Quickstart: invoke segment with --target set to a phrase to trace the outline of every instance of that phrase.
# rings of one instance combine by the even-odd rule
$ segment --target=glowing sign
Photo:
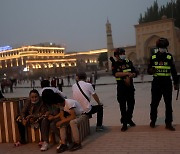
[[[2,51],[11,50],[13,48],[9,46],[2,46],[4,47],[0,47],[0,51]]]

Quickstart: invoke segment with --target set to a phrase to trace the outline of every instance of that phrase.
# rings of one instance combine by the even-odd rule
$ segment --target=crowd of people
[[[22,112],[17,116],[16,120],[19,130],[20,138],[21,139],[14,144],[17,147],[23,144],[27,143],[25,135],[26,132],[25,129],[30,126],[36,129],[40,129],[41,135],[41,141],[39,142],[40,150],[44,151],[48,150],[49,146],[49,136],[52,132],[55,136],[55,142],[60,144],[57,148],[57,152],[61,153],[67,150],[73,151],[82,148],[78,127],[78,124],[85,118],[93,117],[91,115],[97,113],[97,121],[96,132],[103,131],[103,106],[91,83],[87,82],[87,76],[85,72],[78,72],[76,75],[76,83],[72,85],[73,98],[67,98],[66,94],[65,94],[54,85],[52,83],[55,78],[50,81],[49,79],[43,79],[41,82],[41,88],[38,92],[35,88],[29,92],[29,98],[23,107]],[[73,143],[69,142],[67,138],[67,129],[70,127],[72,133]],[[90,101],[92,96],[98,105],[93,106]]]
[[[53,83],[55,79],[50,82],[49,80],[41,80],[41,88],[40,92],[35,89],[31,90],[29,94],[29,99],[24,106],[22,111],[16,119],[18,126],[21,139],[15,143],[15,146],[19,146],[26,143],[25,132],[25,128],[31,125],[35,128],[40,128],[41,132],[41,142],[39,142],[41,152],[49,149],[49,136],[50,132],[54,132],[56,141],[59,145],[56,152],[61,153],[67,150],[74,151],[82,148],[78,126],[79,123],[85,118],[91,118],[93,114],[97,113],[96,131],[100,132],[104,130],[103,123],[103,105],[95,90],[95,82],[96,78],[93,72],[91,82],[87,81],[87,74],[84,72],[77,72],[76,77],[76,82],[72,86],[72,98],[67,98],[66,94],[63,93],[61,88],[58,89]],[[178,78],[172,55],[168,52],[167,48],[169,44],[168,40],[164,38],[159,38],[156,44],[158,51],[152,54],[149,63],[147,71],[149,74],[153,75],[152,88],[151,90],[152,94],[152,100],[150,106],[150,127],[155,129],[157,116],[157,109],[162,96],[164,97],[165,107],[166,107],[165,116],[165,121],[166,129],[172,131],[176,131],[172,124],[173,119],[172,112],[172,86],[171,75],[173,80],[174,88],[177,91]],[[137,77],[137,72],[133,64],[133,62],[126,58],[125,49],[121,48],[117,48],[114,53],[116,60],[112,59],[112,72],[117,82],[117,100],[119,104],[121,116],[120,121],[122,124],[121,132],[128,131],[128,126],[135,127],[136,125],[133,119],[133,114],[135,103],[135,89],[133,83],[133,78]],[[72,133],[73,143],[71,144],[67,137],[67,131],[69,127]],[[96,101],[97,105],[92,105],[91,102],[91,97]],[[69,81],[68,83],[69,87],[71,84]]]

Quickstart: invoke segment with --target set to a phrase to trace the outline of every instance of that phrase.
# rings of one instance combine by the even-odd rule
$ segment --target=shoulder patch
[[[154,55],[153,54],[152,59],[155,59],[156,57],[156,55]]]
[[[167,59],[171,59],[173,57],[171,55],[167,55]]]

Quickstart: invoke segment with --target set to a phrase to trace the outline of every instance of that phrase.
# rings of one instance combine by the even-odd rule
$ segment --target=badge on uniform
[[[164,62],[160,61],[159,64],[161,66],[165,65],[164,64]]]

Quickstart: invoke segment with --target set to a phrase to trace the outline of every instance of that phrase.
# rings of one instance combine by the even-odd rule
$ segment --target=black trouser
[[[164,80],[161,76],[161,78],[154,78],[152,84],[151,92],[152,96],[152,100],[150,106],[151,107],[150,116],[151,121],[156,122],[157,118],[157,109],[159,105],[159,103],[162,97],[163,96],[165,104],[165,122],[167,124],[171,124],[173,120],[172,115],[172,82],[170,78],[165,78]]]
[[[22,123],[17,121],[18,128],[20,136],[20,143],[22,144],[26,143],[26,128]]]
[[[129,122],[127,121],[131,121],[133,116],[134,107],[135,103],[134,94],[134,87],[128,87],[119,85],[118,87],[117,85],[117,99],[119,103],[121,115],[121,123],[126,124]]]
[[[103,106],[101,105],[96,105],[91,107],[93,108],[87,113],[86,114],[90,116],[95,113],[97,113],[97,125],[95,126],[102,126],[103,116]]]

